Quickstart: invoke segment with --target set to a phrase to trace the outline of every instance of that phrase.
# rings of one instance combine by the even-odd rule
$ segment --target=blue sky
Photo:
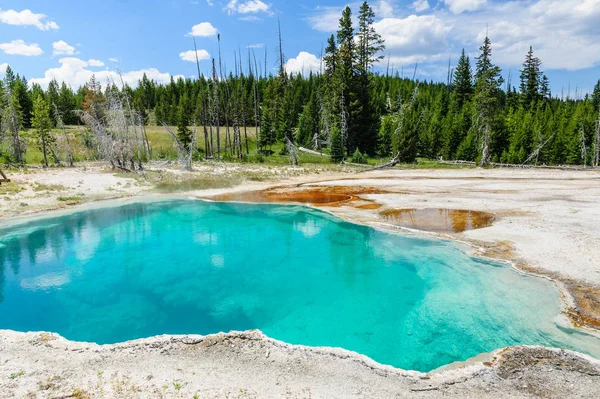
[[[298,72],[318,69],[321,49],[328,36],[336,29],[341,10],[348,2],[333,0],[307,0],[300,2],[277,0],[108,0],[93,2],[78,0],[0,0],[0,75],[7,65],[44,86],[54,77],[77,87],[94,73],[102,80],[113,79],[117,70],[122,72],[127,82],[133,84],[144,72],[158,81],[168,81],[171,75],[189,77],[197,74],[194,60],[192,34],[196,37],[203,74],[209,74],[210,60],[218,51],[216,32],[221,33],[223,57],[229,69],[233,69],[233,51],[239,48],[245,58],[250,46],[262,62],[265,49],[268,54],[268,69],[275,70],[277,18],[281,20],[288,71]],[[590,92],[600,75],[600,0],[374,0],[370,2],[377,14],[376,29],[386,38],[386,54],[394,68],[411,76],[415,63],[419,62],[418,76],[424,79],[445,80],[448,58],[455,63],[463,46],[471,56],[475,55],[487,29],[494,49],[494,61],[502,67],[506,77],[511,71],[513,84],[518,84],[518,71],[529,45],[533,45],[551,82],[555,96],[571,87],[571,96],[576,91]],[[360,2],[349,3],[356,12]]]

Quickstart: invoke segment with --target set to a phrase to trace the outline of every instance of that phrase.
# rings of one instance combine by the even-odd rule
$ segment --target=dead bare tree
[[[283,43],[281,27],[280,20],[278,16],[278,49],[277,49],[279,56],[279,73],[281,77],[285,72],[285,58],[283,50]]]
[[[63,122],[62,116],[57,106],[53,102],[54,113],[54,117],[57,123],[57,127],[62,133],[64,138],[64,142],[65,146],[64,151],[66,154],[67,161],[70,167],[74,167],[74,161],[72,148],[70,140]]]
[[[12,95],[10,88],[5,89],[5,97],[4,101],[5,105],[2,115],[0,130],[0,138],[4,136],[8,138],[11,156],[14,162],[19,165],[23,165],[25,160],[26,146],[24,139],[19,135],[22,127],[22,115],[19,110],[17,100]]]
[[[246,155],[249,155],[249,144],[247,132],[247,128],[246,117],[247,113],[246,100],[246,79],[244,78],[244,74],[242,68],[242,57],[241,52],[238,48],[240,66],[241,80],[241,121],[244,131],[244,136]]]
[[[1,168],[0,171],[0,184],[4,182],[4,183],[8,183],[12,181],[9,179],[8,178],[2,170]]]
[[[260,118],[259,93],[257,84],[260,77],[258,70],[258,66],[255,54],[253,50],[254,66],[254,71],[250,63],[250,73],[253,78],[253,90],[254,104],[255,126],[255,140],[256,150],[258,154],[259,148],[260,124],[259,122]]]
[[[200,115],[203,128],[204,138],[204,142],[205,158],[210,159],[213,155],[212,148],[212,144],[210,140],[212,136],[209,139],[209,122],[207,116],[207,96],[202,95],[202,91],[200,94],[201,98],[201,115]],[[212,126],[211,129],[212,132]]]
[[[213,114],[213,124],[216,130],[217,153],[217,157],[219,160],[221,156],[220,135],[220,130],[219,107],[219,102],[218,81],[216,68],[215,64],[215,60],[213,57],[212,62],[212,74],[213,96],[213,108],[212,106]],[[212,142],[212,128],[211,130],[211,144]]]
[[[532,161],[535,157],[536,161],[535,164],[537,165],[539,157],[539,155],[541,151],[550,140],[554,137],[554,133],[551,134],[545,141],[541,142],[541,132],[539,135],[539,140],[538,144],[534,150],[530,155],[521,165],[525,165]]]
[[[323,152],[318,152],[313,150],[307,149],[303,147],[298,147],[298,151],[306,153],[317,156],[324,157],[329,157],[329,155],[325,154],[321,153]]]
[[[342,92],[340,99],[340,130],[342,142],[342,152],[348,152],[346,147],[348,142],[348,120],[347,122],[348,115],[345,109],[345,104],[344,93]]]
[[[397,120],[397,124],[396,128],[393,133],[397,141],[400,135],[405,134],[405,121],[407,112],[412,109],[415,104],[419,94],[419,87],[418,82],[414,89],[410,99],[408,102],[404,102],[400,94],[398,95],[397,104],[397,111],[395,112],[395,116]]]
[[[230,135],[230,131],[229,108],[231,97],[229,89],[229,80],[224,77],[223,65],[222,61],[221,50],[221,35],[217,33],[218,45],[219,67],[219,79],[221,84],[224,89],[224,95],[221,103],[223,107],[223,114],[225,121],[225,151],[229,150],[229,155],[233,157],[233,147],[232,140]]]
[[[581,149],[581,155],[583,162],[584,167],[588,166],[587,165],[587,150],[586,143],[585,130],[582,124],[581,129],[580,141]]]
[[[162,121],[158,121],[169,134],[173,140],[175,146],[178,153],[178,161],[182,166],[185,170],[192,171],[193,159],[193,149],[195,148],[196,140],[196,131],[197,131],[195,122],[193,123],[192,130],[192,139],[190,145],[186,146],[179,138],[172,128]]]
[[[398,152],[394,158],[393,158],[389,161],[382,164],[380,164],[371,168],[365,171],[367,171],[376,170],[388,168],[396,166],[399,162],[400,158],[400,152]]]
[[[110,163],[112,167],[129,172],[143,169],[143,163],[147,157],[148,143],[144,136],[143,119],[140,113],[132,110],[125,89],[122,94],[113,83],[109,83],[107,91],[106,108],[104,112],[92,113],[85,111],[78,111],[79,116],[91,131],[100,159]]]
[[[596,122],[596,128],[594,144],[594,154],[593,167],[598,168],[600,160],[600,113],[599,111],[599,116],[597,121]]]
[[[295,166],[298,165],[299,161],[298,156],[298,149],[291,141],[288,137],[285,137],[285,141],[286,149],[288,153],[290,159],[290,163]]]
[[[489,164],[490,160],[490,153],[489,149],[490,141],[490,123],[484,123],[481,127],[483,131],[482,154],[479,166],[483,167]]]
[[[331,115],[330,111],[324,102],[322,93],[319,90],[318,95],[318,99],[320,111],[320,127],[318,132],[315,132],[311,142],[313,150],[317,150],[322,153],[322,147],[328,147],[330,143],[331,121]]]

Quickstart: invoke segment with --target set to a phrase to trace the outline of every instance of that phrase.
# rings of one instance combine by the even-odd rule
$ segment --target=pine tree
[[[323,120],[323,128],[325,132],[326,140],[330,140],[331,125],[339,114],[339,98],[341,94],[341,88],[339,83],[339,77],[337,72],[338,58],[338,50],[334,35],[331,35],[328,40],[328,44],[325,50],[324,63],[324,67],[323,85],[321,89],[321,116]]]
[[[179,88],[179,103],[173,108],[176,110],[175,119],[177,130],[178,140],[184,145],[186,149],[189,149],[193,139],[193,134],[189,127],[192,122],[192,105],[190,97],[182,82],[178,82]]]
[[[463,48],[461,56],[459,59],[454,76],[453,89],[456,100],[456,104],[459,109],[470,100],[473,94],[473,77],[469,57],[465,54],[465,50]]]
[[[395,129],[394,122],[392,116],[388,115],[382,118],[381,126],[379,132],[379,140],[378,154],[382,157],[390,157],[392,154],[392,137],[394,133]]]
[[[529,51],[523,64],[523,68],[521,71],[520,80],[521,82],[520,87],[523,105],[527,108],[531,107],[533,103],[541,98],[540,88],[542,81],[542,77],[543,75],[540,69],[541,65],[540,59],[534,56],[533,49],[531,45]]]
[[[31,127],[31,114],[33,106],[33,102],[28,89],[28,84],[26,79],[17,75],[12,86],[12,95],[14,95],[19,103],[22,115],[23,126],[27,128]]]
[[[491,42],[488,36],[486,35],[483,45],[479,48],[480,52],[480,56],[476,58],[477,62],[476,63],[476,67],[475,80],[478,81],[487,71],[489,69],[493,66],[491,60],[492,53]]]
[[[336,110],[336,118],[341,119],[341,113],[345,111],[346,115],[347,137],[342,137],[344,151],[348,153],[356,147],[356,128],[354,122],[354,116],[360,111],[355,107],[362,105],[355,101],[356,95],[356,86],[354,62],[355,58],[355,47],[354,30],[352,24],[352,12],[349,6],[346,6],[342,13],[337,33],[338,49],[338,64],[336,67],[336,75],[335,84],[339,85],[336,91],[338,97],[332,100],[340,103]]]
[[[335,36],[333,34],[328,38],[327,45],[325,52],[324,60],[325,68],[325,76],[331,76],[335,73],[338,60],[337,59],[337,45],[335,40]]]
[[[353,154],[351,161],[352,163],[361,164],[367,164],[368,162],[367,157],[361,153],[359,149],[357,148]]]
[[[45,167],[49,167],[48,160],[48,152],[52,151],[52,146],[54,142],[54,138],[51,133],[53,122],[50,113],[50,109],[48,104],[40,94],[35,98],[31,121],[39,147],[43,155],[43,163]]]
[[[186,107],[182,104],[177,107],[177,138],[186,149],[190,148],[191,143],[193,142],[192,132],[189,127],[190,126],[189,113],[185,108]]]
[[[596,110],[600,110],[600,78],[594,88],[592,95],[592,101],[593,105]]]
[[[330,157],[332,162],[337,163],[343,161],[344,157],[344,148],[343,148],[341,132],[338,126],[334,125],[332,129],[331,136],[331,140]]]
[[[60,91],[59,85],[55,78],[50,81],[50,82],[46,91],[46,95],[45,97],[47,102],[50,107],[53,107],[54,105],[58,105],[59,101],[59,89]],[[57,121],[53,118],[53,125],[55,126],[57,125]],[[33,97],[33,92],[32,95]]]
[[[273,124],[273,120],[272,111],[269,109],[264,109],[262,113],[262,118],[259,139],[259,143],[260,151],[264,154],[270,154],[272,145],[275,143],[275,132]]]
[[[319,126],[320,113],[316,99],[316,94],[314,90],[310,96],[309,101],[304,107],[304,109],[300,117],[296,133],[296,143],[303,146],[309,146],[315,137],[319,135],[320,131]]]
[[[480,166],[486,166],[491,160],[491,156],[492,140],[500,106],[500,87],[503,82],[500,68],[492,63],[492,51],[491,42],[487,34],[483,44],[480,48],[481,53],[477,59],[477,66],[476,81],[473,100],[474,106],[474,116],[475,122],[467,138],[471,149],[475,148],[475,142],[481,142],[481,151]]]
[[[360,9],[358,19],[358,31],[356,36],[358,44],[356,49],[358,61],[356,67],[358,70],[358,75],[356,78],[356,87],[357,91],[356,100],[360,105],[360,107],[354,106],[350,109],[356,110],[356,114],[352,117],[354,128],[354,139],[350,144],[358,149],[362,149],[366,153],[373,155],[377,152],[377,138],[378,134],[377,127],[378,119],[374,110],[370,87],[370,71],[373,65],[381,60],[383,56],[379,54],[385,49],[384,41],[380,35],[375,30],[374,25],[375,13],[365,0]]]
[[[60,87],[59,96],[56,104],[59,111],[63,118],[63,122],[67,125],[72,125],[77,123],[77,117],[75,111],[78,107],[76,98],[69,86],[68,86],[63,82]]]
[[[377,33],[374,27],[375,18],[375,14],[373,10],[365,0],[360,8],[358,18],[358,33],[357,31],[358,46],[357,50],[358,56],[358,67],[361,74],[366,75],[371,70],[372,65],[380,61],[384,57],[380,54],[385,48],[384,41],[379,33]]]
[[[8,91],[12,91],[14,87],[15,86],[13,86],[16,80],[16,77],[10,65],[6,66],[4,81],[5,87]]]
[[[343,11],[341,17],[339,21],[339,27],[337,33],[337,40],[339,47],[348,46],[350,51],[347,53],[353,54],[354,52],[354,29],[352,23],[352,12],[350,7],[346,6]],[[347,54],[341,60],[342,64],[346,64],[345,67],[351,66],[353,61],[349,59]]]
[[[475,89],[474,102],[477,121],[476,125],[479,129],[482,139],[482,148],[480,166],[485,166],[491,161],[491,141],[493,134],[493,128],[500,108],[499,97],[500,87],[502,83],[501,70],[498,66],[492,66],[483,74],[477,82]]]
[[[550,99],[551,97],[550,81],[549,81],[548,77],[544,74],[541,80],[540,87],[540,92],[541,98],[546,99]]]

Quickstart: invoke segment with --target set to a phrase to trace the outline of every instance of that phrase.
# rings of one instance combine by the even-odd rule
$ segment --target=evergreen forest
[[[366,0],[357,11],[357,19],[347,6],[340,17],[337,33],[327,38],[320,70],[305,74],[286,74],[283,37],[280,28],[277,70],[269,75],[261,54],[235,52],[236,65],[226,70],[220,58],[211,60],[212,73],[206,77],[198,72],[199,79],[171,79],[170,83],[162,85],[143,77],[135,88],[121,82],[99,82],[94,76],[84,87],[74,88],[53,79],[45,90],[9,68],[0,84],[0,163],[18,166],[27,163],[27,151],[34,149],[42,154],[42,164],[74,164],[73,141],[85,146],[87,159],[105,160],[122,169],[133,169],[161,155],[153,151],[146,133],[146,125],[157,125],[172,137],[179,158],[192,160],[213,159],[245,160],[280,155],[295,157],[298,150],[322,154],[327,161],[361,163],[374,159],[412,163],[419,159],[470,161],[482,166],[494,163],[525,165],[573,165],[598,166],[600,141],[600,79],[591,94],[575,99],[554,94],[533,47],[525,54],[517,85],[505,78],[493,53],[493,43],[487,36],[473,59],[463,51],[456,65],[449,68],[447,82],[418,80],[418,69],[408,77],[389,71],[385,64],[385,42],[374,28],[375,14]],[[66,127],[82,126],[74,133]]]

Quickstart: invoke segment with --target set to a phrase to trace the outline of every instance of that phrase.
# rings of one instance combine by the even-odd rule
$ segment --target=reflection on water
[[[448,209],[427,208],[425,209],[391,209],[380,212],[380,215],[387,221],[399,226],[425,231],[438,232],[449,232],[458,233],[491,226],[495,220],[495,216],[490,213],[480,211]]]
[[[0,230],[0,329],[56,332],[72,340],[110,343],[163,334],[208,334],[222,331],[260,329],[273,338],[296,344],[343,347],[399,367],[426,371],[508,345],[525,344],[565,347],[600,356],[599,340],[577,333],[563,331],[552,322],[560,310],[560,298],[554,286],[545,280],[524,276],[499,263],[473,259],[449,242],[389,234],[366,227],[346,223],[329,215],[299,206],[253,205],[180,200],[120,206],[40,220]]]

